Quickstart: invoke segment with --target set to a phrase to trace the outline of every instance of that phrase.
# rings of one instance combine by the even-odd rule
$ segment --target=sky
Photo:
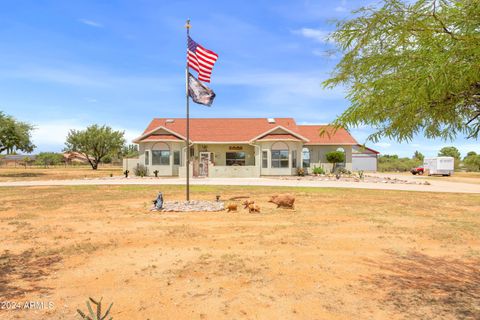
[[[32,138],[37,146],[35,152],[60,151],[64,148],[65,137],[70,129],[83,129],[92,124],[106,124],[116,129],[125,131],[125,137],[129,142],[140,134],[154,117],[185,117],[185,59],[186,42],[185,19],[191,18],[191,35],[194,40],[217,53],[219,58],[213,70],[211,86],[217,96],[211,108],[191,103],[191,117],[294,117],[298,124],[323,124],[331,122],[349,106],[345,88],[325,89],[320,84],[328,78],[341,56],[327,36],[334,29],[336,20],[351,17],[351,11],[362,6],[371,4],[371,1],[280,1],[165,1],[161,0],[119,1],[24,1],[4,2],[0,14],[0,111],[36,125]],[[472,150],[480,152],[480,142],[460,137],[453,141],[431,140],[419,136],[409,143],[399,143],[386,139],[376,143],[367,142],[367,146],[386,154],[412,156],[416,149],[428,156],[434,156],[442,146],[455,145],[463,155]],[[358,142],[365,143],[372,128],[363,127],[349,129]]]

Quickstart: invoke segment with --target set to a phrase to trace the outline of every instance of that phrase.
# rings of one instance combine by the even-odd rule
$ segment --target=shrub
[[[297,168],[296,171],[297,171],[297,175],[300,176],[305,176],[305,169],[303,168]]]
[[[138,165],[134,168],[134,174],[137,176],[144,177],[148,175],[148,168],[145,166],[140,164],[136,164]]]
[[[332,172],[335,172],[337,163],[341,163],[345,161],[345,153],[341,151],[332,151],[326,153],[326,158],[328,162],[333,164],[333,167]]]
[[[313,173],[316,174],[325,174],[325,169],[324,171],[323,167],[314,167],[313,169]]]

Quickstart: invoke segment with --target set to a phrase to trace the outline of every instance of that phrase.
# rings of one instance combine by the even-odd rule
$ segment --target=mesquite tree
[[[97,169],[98,165],[105,156],[110,155],[115,155],[121,150],[125,143],[124,135],[124,131],[115,131],[111,128],[105,125],[101,126],[95,124],[90,126],[85,130],[70,130],[67,137],[65,151],[69,151],[78,152],[85,156],[92,167],[93,171]]]
[[[34,128],[33,126],[27,123],[19,121],[12,117],[7,115],[0,111],[0,153],[5,151],[8,153],[17,150],[23,151],[28,153],[34,151],[35,145],[31,141],[31,132]]]
[[[351,106],[333,122],[338,127],[353,127],[366,124],[376,130],[368,139],[376,142],[383,136],[401,141],[409,141],[417,134],[422,133],[428,138],[452,139],[461,133],[478,140],[480,125],[480,0],[451,1],[447,0],[419,0],[415,2],[395,0],[384,0],[381,7],[362,8],[356,11],[352,19],[339,22],[331,37],[344,54],[330,78],[323,83],[327,87],[342,85],[346,86]]]

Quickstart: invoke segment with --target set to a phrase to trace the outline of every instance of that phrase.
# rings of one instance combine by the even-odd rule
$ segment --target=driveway
[[[454,182],[450,182],[446,179],[437,181],[429,181],[430,185],[377,183],[361,182],[331,181],[312,181],[299,179],[297,180],[286,180],[271,178],[194,178],[190,180],[192,185],[214,185],[257,186],[309,187],[373,189],[430,192],[469,193],[480,193],[480,184],[475,184]],[[0,182],[0,187],[17,187],[40,186],[65,186],[88,185],[185,185],[185,179],[175,178],[104,178],[100,179],[59,180],[30,181]],[[401,178],[407,180],[405,176]]]

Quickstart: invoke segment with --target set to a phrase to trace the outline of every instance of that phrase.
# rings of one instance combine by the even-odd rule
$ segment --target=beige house
[[[190,174],[195,177],[253,177],[277,175],[297,175],[297,168],[305,168],[308,172],[314,167],[322,167],[328,171],[333,166],[327,162],[325,154],[330,151],[339,150],[345,152],[345,163],[341,164],[347,169],[352,170],[352,147],[358,144],[348,131],[341,129],[334,131],[332,127],[324,125],[297,125],[293,118],[196,118],[190,120]],[[147,166],[149,175],[153,175],[156,170],[158,176],[173,176],[186,177],[186,118],[170,119],[155,119],[151,122],[142,135],[132,142],[139,144],[139,159],[124,159],[124,168],[132,172],[137,165]]]

